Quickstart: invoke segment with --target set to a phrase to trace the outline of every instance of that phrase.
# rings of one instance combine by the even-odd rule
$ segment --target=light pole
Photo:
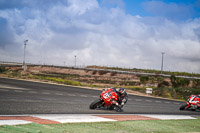
[[[163,68],[164,56],[165,53],[164,52],[160,53],[162,54],[162,58],[161,67],[161,75],[163,71]]]
[[[25,57],[26,47],[28,40],[25,40],[24,43],[24,57],[23,62],[24,72],[26,70],[25,61]]]
[[[75,69],[76,67],[76,55],[74,56],[75,58]]]

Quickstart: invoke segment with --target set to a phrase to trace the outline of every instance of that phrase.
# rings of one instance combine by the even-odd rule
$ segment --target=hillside
[[[91,66],[87,68],[72,68],[66,67],[44,66],[36,66],[30,65],[25,72],[21,66],[13,66],[1,67],[0,75],[6,77],[10,77],[26,79],[31,79],[48,82],[54,82],[71,85],[80,86],[96,87],[100,88],[111,87],[122,87],[136,91],[144,93],[147,87],[154,88],[153,95],[171,98],[185,99],[189,94],[196,93],[200,93],[200,79],[193,79],[176,77],[176,75],[168,76],[163,76],[159,74],[154,73],[145,75],[145,73],[132,73],[126,72],[127,70],[122,71],[119,67],[120,71],[110,68],[106,68],[98,67]],[[132,71],[134,70],[129,70]],[[142,71],[145,72],[147,71]]]

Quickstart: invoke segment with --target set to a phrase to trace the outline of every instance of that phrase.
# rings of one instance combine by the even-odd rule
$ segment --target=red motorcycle
[[[117,93],[114,89],[110,88],[112,89],[104,90],[103,91],[100,95],[100,98],[92,102],[89,107],[90,109],[105,108],[111,110],[116,110],[117,112],[121,112],[122,110],[117,101],[119,100],[119,97]]]
[[[178,109],[183,110],[191,109],[193,111],[197,110],[195,109],[200,109],[200,96],[198,95],[191,95],[185,104],[184,104]]]

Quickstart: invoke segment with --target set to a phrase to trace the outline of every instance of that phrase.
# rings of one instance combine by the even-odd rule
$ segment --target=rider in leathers
[[[118,92],[119,98],[118,102],[121,107],[122,109],[123,107],[127,101],[128,99],[128,94],[126,93],[126,89],[122,88],[118,89],[116,89],[117,94]]]
[[[122,111],[123,106],[124,106],[128,99],[128,94],[126,93],[126,89],[122,88],[117,89],[112,87],[113,88],[109,88],[105,90],[111,89],[117,93],[119,97],[119,100],[117,101],[119,105],[118,106],[121,110]],[[108,108],[112,110],[114,108],[112,107]]]

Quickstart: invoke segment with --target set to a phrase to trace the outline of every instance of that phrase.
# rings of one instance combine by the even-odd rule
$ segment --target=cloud
[[[5,18],[1,17],[0,18],[0,23],[1,27],[0,34],[0,47],[4,48],[6,45],[9,45],[13,43],[14,42],[14,38],[11,28],[9,26],[8,22]]]
[[[108,8],[119,7],[120,8],[124,8],[125,4],[123,1],[124,0],[100,0],[101,7],[102,6]]]
[[[160,17],[158,13],[154,16],[142,17],[138,16],[132,16],[124,12],[122,0],[118,1],[117,6],[104,7],[95,0],[65,0],[49,1],[31,0],[26,2],[22,0],[20,6],[14,1],[10,3],[12,5],[9,6],[5,4],[0,10],[0,27],[2,32],[0,32],[2,39],[5,42],[0,43],[0,60],[15,61],[21,61],[23,58],[23,41],[26,39],[30,40],[27,44],[27,62],[59,65],[63,65],[65,61],[67,65],[74,65],[74,55],[77,55],[77,65],[102,65],[155,69],[160,69],[161,59],[161,52],[165,52],[164,70],[179,71],[200,72],[199,54],[200,52],[199,38],[200,34],[200,18],[190,19],[182,21],[175,21],[171,15],[179,12],[184,13],[191,9],[184,10],[186,6],[178,7],[174,4],[158,3],[163,8],[167,8],[174,9],[168,13],[163,11],[161,14],[167,17]],[[152,3],[145,3],[149,10],[153,13],[159,9],[156,4],[157,0]],[[153,7],[157,8],[154,10],[151,8]],[[12,40],[12,43],[7,41]]]

